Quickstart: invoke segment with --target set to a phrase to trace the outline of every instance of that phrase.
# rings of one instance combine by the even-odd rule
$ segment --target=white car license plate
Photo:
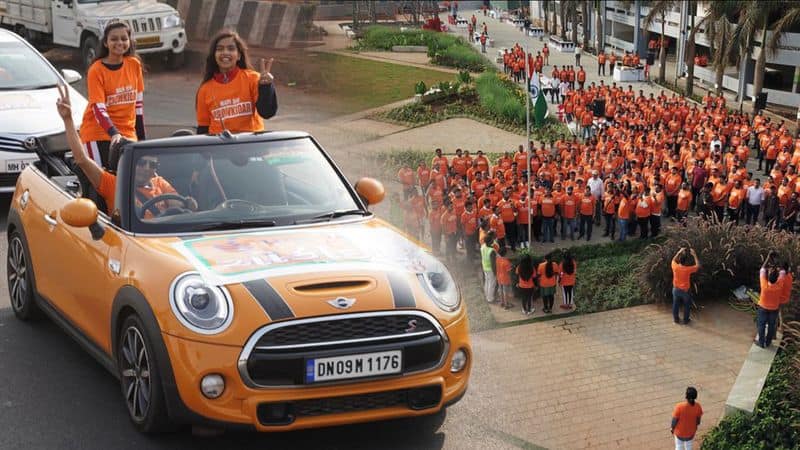
[[[35,162],[37,160],[9,160],[5,162],[5,172],[10,173],[17,173],[22,171],[29,165]]]
[[[401,373],[402,369],[402,350],[391,351],[323,358],[310,359],[306,360],[306,383],[310,383],[393,374]]]

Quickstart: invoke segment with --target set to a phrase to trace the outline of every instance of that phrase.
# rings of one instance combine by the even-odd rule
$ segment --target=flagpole
[[[532,180],[531,165],[530,132],[530,105],[531,101],[529,67],[528,68],[529,58],[527,51],[525,51],[525,65],[526,93],[525,97],[526,101],[526,140],[525,144],[526,152],[527,193],[527,212],[528,210],[527,226],[528,248],[530,248],[530,243],[532,238],[531,211],[531,184]]]

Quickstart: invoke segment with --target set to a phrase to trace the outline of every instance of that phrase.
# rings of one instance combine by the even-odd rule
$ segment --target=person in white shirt
[[[569,87],[569,84],[565,81],[561,81],[559,85],[559,92],[561,99],[561,103],[564,103],[566,98]]]
[[[722,142],[717,135],[714,135],[709,145],[709,151],[712,152],[716,151],[720,151],[722,147]],[[720,146],[717,149],[716,146]]]
[[[592,196],[596,198],[594,220],[596,225],[600,225],[600,220],[602,205],[602,198],[604,191],[604,184],[603,180],[599,178],[598,170],[592,170],[592,177],[588,180],[587,185],[590,189]]]
[[[760,183],[760,179],[755,179],[755,185],[748,187],[746,192],[747,198],[746,220],[746,224],[750,225],[752,218],[752,223],[756,224],[758,220],[759,211],[761,204],[764,200],[765,197],[764,190]]]
[[[582,64],[580,63],[581,57],[581,47],[578,45],[576,45],[575,50],[575,64],[576,66],[580,66]]]

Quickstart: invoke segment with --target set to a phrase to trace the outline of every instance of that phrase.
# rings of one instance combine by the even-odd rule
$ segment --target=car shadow
[[[0,438],[0,448],[50,449],[55,448],[100,449],[217,449],[311,448],[316,449],[440,449],[444,446],[445,434],[438,430],[445,418],[445,413],[421,418],[396,420],[295,432],[269,434],[240,432],[226,432],[220,436],[204,437],[193,435],[188,427],[170,433],[148,436],[138,433],[129,422],[117,380],[106,371],[53,323],[45,319],[27,323],[17,320],[10,309],[0,309],[0,421],[4,426]]]

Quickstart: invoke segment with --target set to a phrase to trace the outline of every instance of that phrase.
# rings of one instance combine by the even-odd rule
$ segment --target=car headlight
[[[448,312],[452,312],[458,309],[460,305],[460,294],[457,285],[446,267],[435,257],[427,253],[423,253],[422,260],[417,275],[422,285],[429,295],[440,308]]]
[[[180,275],[174,280],[170,289],[170,301],[173,312],[182,324],[193,331],[202,334],[217,334],[227,329],[233,319],[233,304],[229,294],[225,288],[207,284],[199,274],[193,272]]]
[[[174,28],[182,26],[182,20],[178,14],[173,14],[168,16],[163,19],[163,28],[167,29],[168,28]]]

